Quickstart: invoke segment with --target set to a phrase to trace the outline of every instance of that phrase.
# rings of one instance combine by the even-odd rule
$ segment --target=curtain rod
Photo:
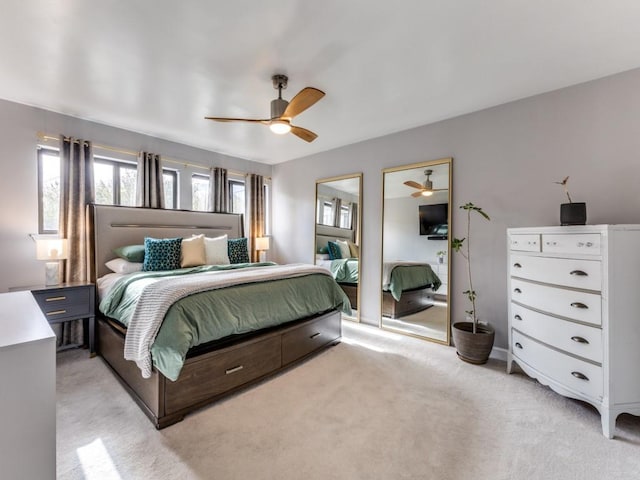
[[[124,149],[93,143],[92,142],[93,147],[117,153],[133,156],[137,158],[138,152],[131,150]],[[208,170],[212,167],[209,167],[184,161],[174,159],[161,155],[162,161],[164,161],[180,165]],[[59,137],[52,135],[39,132],[37,135],[40,140],[46,140],[59,141]],[[227,170],[228,174],[244,177],[247,173],[228,169]],[[271,177],[265,176],[264,178],[271,181]],[[79,143],[76,139],[73,143]]]

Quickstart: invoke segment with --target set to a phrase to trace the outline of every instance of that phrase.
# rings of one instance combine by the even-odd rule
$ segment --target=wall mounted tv
[[[420,205],[419,208],[419,217],[420,235],[427,235],[429,239],[447,240],[448,236],[448,203],[441,203],[443,204]]]

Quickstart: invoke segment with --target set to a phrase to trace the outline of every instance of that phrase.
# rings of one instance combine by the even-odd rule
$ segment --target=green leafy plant
[[[465,311],[471,318],[473,325],[473,333],[476,333],[478,319],[476,311],[476,303],[477,295],[473,287],[473,283],[471,265],[471,252],[470,248],[471,232],[471,218],[472,212],[475,212],[485,219],[489,221],[490,217],[479,207],[470,202],[459,207],[467,212],[467,236],[461,239],[453,237],[451,246],[454,251],[460,253],[466,261],[467,265],[469,288],[462,293],[466,295],[471,304],[471,309]]]
[[[562,185],[565,193],[567,196],[569,203],[573,203],[569,193],[567,185],[569,177],[570,176],[566,176],[562,181],[558,182],[553,182],[556,184]]]
[[[446,255],[446,251],[440,250],[442,251],[439,251],[435,254],[439,257],[444,257]]]

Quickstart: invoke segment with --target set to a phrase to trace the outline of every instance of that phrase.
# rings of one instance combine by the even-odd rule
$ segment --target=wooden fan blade
[[[259,123],[268,125],[272,121],[268,119],[252,119],[238,118],[216,117],[203,117],[206,119],[221,122],[233,122],[237,121],[244,122]]]
[[[410,187],[415,188],[422,190],[424,186],[414,181],[405,181],[404,184]]]
[[[422,192],[415,192],[411,194],[411,196],[416,198],[422,196]]]
[[[310,107],[318,101],[326,94],[322,91],[312,87],[306,87],[292,98],[282,115],[281,118],[285,118],[290,119],[301,113]]]
[[[305,129],[304,128],[295,126],[291,126],[291,133],[308,142],[312,142],[313,141],[317,138],[317,134],[309,130]]]

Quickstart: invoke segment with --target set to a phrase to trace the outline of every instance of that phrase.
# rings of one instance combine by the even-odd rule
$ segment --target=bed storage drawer
[[[282,364],[286,365],[307,355],[321,347],[335,340],[341,336],[341,316],[339,312],[332,312],[285,332],[282,336]]]
[[[273,335],[267,338],[253,342],[252,346],[244,345],[237,345],[205,355],[207,361],[196,359],[185,364],[176,383],[166,380],[165,413],[170,414],[192,405],[200,401],[204,401],[243,385],[276,370],[281,367],[281,335]]]

